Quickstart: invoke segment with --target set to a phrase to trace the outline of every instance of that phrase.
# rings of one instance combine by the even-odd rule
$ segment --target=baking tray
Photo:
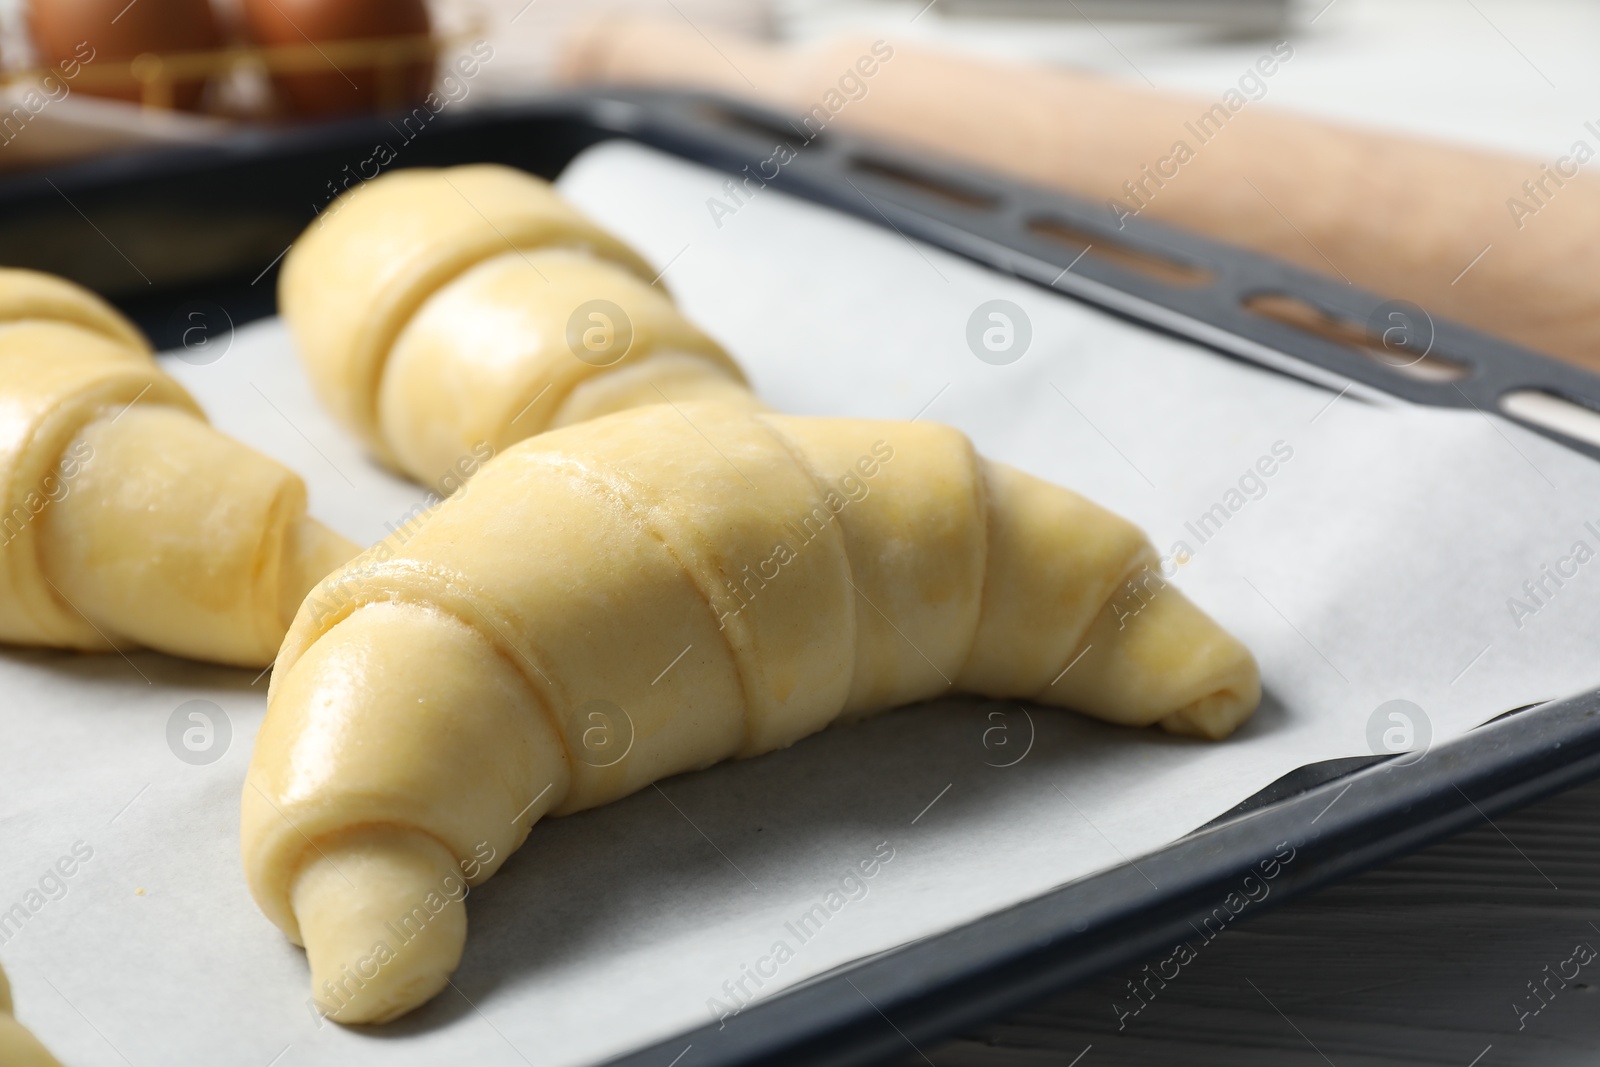
[[[182,345],[187,330],[217,331],[274,313],[277,266],[290,243],[344,183],[375,175],[380,143],[395,157],[384,169],[494,160],[553,178],[584,148],[620,136],[857,216],[1218,352],[1344,391],[1387,393],[1417,403],[1496,411],[1507,393],[1528,389],[1600,410],[1600,378],[1407,306],[1282,263],[1072,198],[829,129],[816,136],[781,115],[699,94],[608,92],[564,94],[399,122],[374,117],[300,130],[241,133],[202,147],[118,156],[0,179],[0,263],[52,271],[97,289],[132,316],[164,350]],[[1274,858],[1273,905],[1425,845],[1499,813],[1600,776],[1600,691],[1507,714],[1423,756],[1346,758],[1301,767],[1178,843],[941,935],[870,958],[754,1004],[740,1014],[612,1061],[638,1067],[750,1064],[867,1064],[915,1054],[912,1049],[1183,940]],[[1594,458],[1600,448],[1528,422],[1530,428]],[[772,178],[763,166],[780,143],[794,153]]]

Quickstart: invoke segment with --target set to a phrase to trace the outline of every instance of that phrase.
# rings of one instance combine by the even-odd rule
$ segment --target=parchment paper
[[[470,896],[471,937],[453,991],[380,1033],[344,1031],[309,1010],[306,963],[248,899],[236,851],[239,795],[267,679],[150,654],[89,656],[0,651],[0,910],[21,902],[28,918],[0,944],[22,1017],[69,1065],[574,1064],[598,1060],[708,1021],[728,989],[783,941],[790,949],[762,996],[849,961],[962,923],[1171,842],[1299,764],[1371,751],[1368,722],[1385,701],[1413,701],[1436,742],[1511,708],[1600,684],[1600,563],[1575,560],[1575,542],[1600,549],[1600,467],[1495,417],[1358,401],[1152,334],[873,227],[762,191],[714,219],[707,198],[727,200],[721,176],[619,143],[589,151],[561,179],[564,192],[659,265],[685,308],[744,361],[761,393],[785,411],[944,420],[968,432],[983,452],[1079,490],[1143,524],[1164,554],[1182,540],[1192,556],[1174,581],[1257,652],[1269,694],[1257,717],[1229,743],[1209,744],[1090,723],[1068,714],[949,700],[824,733],[785,752],[674,779],[604,809],[542,824],[500,874]],[[363,543],[380,538],[423,494],[374,468],[315,405],[280,324],[243,326],[214,363],[166,362],[223,427],[305,474],[316,514]],[[1027,353],[1009,366],[980,362],[967,343],[968,318],[994,298],[1019,304],[1032,327]],[[232,737],[216,762],[190,766],[168,746],[169,723],[180,704],[197,698],[224,708]],[[1516,613],[1508,603],[1550,565],[1571,573]],[[827,914],[803,941],[793,924],[817,903]],[[876,855],[871,879],[845,877]],[[1211,514],[1203,541],[1185,525]]]

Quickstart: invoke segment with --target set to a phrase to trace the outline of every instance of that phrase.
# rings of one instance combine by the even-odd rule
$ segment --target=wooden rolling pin
[[[1293,45],[1264,46],[1252,80],[1220,88],[1215,100],[1162,92],[1063,69],[953,57],[891,40],[841,40],[802,50],[701,33],[685,23],[628,18],[591,24],[567,40],[559,69],[565,81],[673,85],[753,97],[797,116],[812,116],[804,128],[834,127],[908,144],[1107,204],[1108,217],[1154,218],[1274,256],[1600,371],[1600,179],[1579,170],[1586,155],[1577,151],[1543,162],[1355,129],[1276,110],[1259,100],[1293,62]],[[1590,154],[1600,147],[1600,124],[1581,132]]]

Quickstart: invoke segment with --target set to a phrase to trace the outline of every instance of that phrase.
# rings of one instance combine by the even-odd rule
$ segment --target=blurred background
[[[1253,250],[1592,369],[1600,369],[1600,297],[1587,282],[1600,267],[1600,183],[1586,167],[1600,149],[1600,67],[1592,62],[1600,5],[1566,0],[623,0],[5,0],[0,6],[0,171],[17,172],[141,148],[213,142],[234,132],[346,120],[379,115],[407,141],[433,116],[583,85],[686,88],[751,99],[783,113],[945,157],[1103,204],[1118,227],[1138,215]],[[1251,308],[1342,339],[1361,328],[1313,311]],[[1600,442],[1598,419],[1579,436]]]
[[[801,44],[843,34],[881,36],[961,54],[1078,68],[1141,84],[1211,97],[1257,57],[1262,42],[1290,37],[1296,49],[1292,76],[1272,84],[1271,104],[1331,118],[1539,157],[1569,146],[1600,86],[1592,44],[1600,37],[1600,5],[1564,0],[1312,0],[946,0],[898,2],[855,0],[133,0],[7,0],[0,4],[0,59],[7,84],[5,111],[21,108],[30,88],[48,99],[21,137],[15,120],[0,135],[0,167],[13,168],[142,143],[202,140],[240,123],[305,121],[419,101],[477,40],[494,50],[462,107],[539,90],[557,78],[561,50],[579,25],[608,15],[651,16],[716,35],[727,33]],[[328,42],[378,43],[387,40],[403,44],[386,58],[403,76],[374,76],[377,49],[329,50]],[[41,78],[71,59],[80,41],[95,55],[78,77],[41,87]],[[138,57],[200,54],[207,74],[196,78]],[[430,67],[417,40],[431,37],[439,59]],[[272,79],[268,61],[295,68]]]

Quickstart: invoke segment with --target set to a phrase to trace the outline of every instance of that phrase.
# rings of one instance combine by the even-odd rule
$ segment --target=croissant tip
[[[297,521],[290,523],[286,533],[280,570],[280,613],[285,629],[291,624],[302,603],[320,581],[359,554],[360,547],[310,516],[300,516]]]
[[[1159,720],[1160,727],[1171,733],[1214,741],[1224,740],[1251,718],[1259,705],[1262,696],[1258,669],[1252,657],[1246,653],[1236,670],[1238,678]]]
[[[401,828],[371,827],[345,833],[319,844],[295,881],[291,900],[311,969],[313,999],[322,1015],[345,1025],[386,1023],[422,1005],[446,987],[460,960],[466,937],[465,882],[451,853],[433,837]]]
[[[60,1062],[50,1054],[30,1031],[6,1013],[0,1013],[0,1053],[7,1067],[61,1067]]]

